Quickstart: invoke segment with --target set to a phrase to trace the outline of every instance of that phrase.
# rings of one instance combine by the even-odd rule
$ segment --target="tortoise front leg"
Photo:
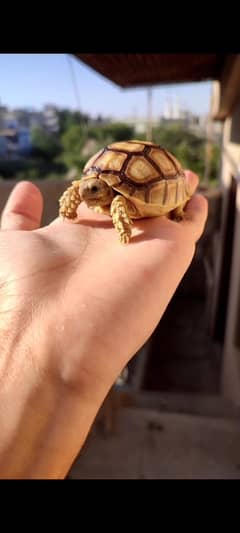
[[[59,209],[59,216],[64,219],[77,220],[77,208],[81,202],[81,198],[79,192],[79,188],[80,180],[72,181],[72,185],[64,192],[59,201],[60,208]]]
[[[129,242],[131,235],[131,226],[133,223],[129,215],[129,204],[127,200],[121,195],[116,195],[111,204],[110,213],[112,218],[113,224],[115,228],[119,234],[119,237],[121,244],[126,244]]]

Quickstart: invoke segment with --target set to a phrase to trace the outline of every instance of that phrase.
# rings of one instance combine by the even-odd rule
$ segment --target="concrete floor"
[[[206,479],[240,479],[240,420],[234,419],[221,419],[181,414],[163,413],[148,409],[137,408],[125,408],[119,415],[117,434],[107,438],[93,431],[90,435],[80,455],[73,466],[69,474],[71,479]]]

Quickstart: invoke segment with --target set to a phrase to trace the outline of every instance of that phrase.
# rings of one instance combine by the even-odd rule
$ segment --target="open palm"
[[[164,217],[139,221],[135,226],[131,243],[124,246],[120,245],[110,219],[92,212],[82,204],[79,210],[80,225],[57,220],[43,228],[39,229],[42,206],[41,194],[34,185],[26,182],[19,185],[12,194],[2,216],[2,231],[0,235],[1,271],[1,284],[8,296],[8,307],[18,310],[21,326],[31,325],[31,334],[41,344],[42,339],[50,345],[52,363],[63,379],[77,384],[82,381],[82,374],[110,386],[128,360],[145,342],[156,326],[193,257],[196,242],[202,232],[206,217],[206,203],[203,197],[194,196],[188,206],[185,220],[179,224]],[[194,174],[187,173],[192,189],[196,188],[198,181]]]

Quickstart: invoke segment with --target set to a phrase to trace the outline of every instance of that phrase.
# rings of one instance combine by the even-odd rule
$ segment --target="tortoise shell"
[[[100,178],[115,190],[130,200],[137,207],[138,213],[144,216],[154,216],[167,213],[176,208],[185,204],[190,195],[188,189],[184,172],[180,164],[175,157],[162,147],[153,143],[144,141],[133,140],[124,142],[115,142],[107,146],[90,158],[83,170],[83,175],[82,179],[92,177]]]

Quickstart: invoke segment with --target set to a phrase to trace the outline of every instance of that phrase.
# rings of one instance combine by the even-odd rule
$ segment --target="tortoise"
[[[64,192],[59,201],[59,214],[61,218],[73,221],[78,221],[77,208],[82,201],[86,202],[87,206],[98,212],[110,215],[114,226],[119,235],[120,242],[124,244],[129,242],[131,235],[131,227],[134,219],[165,215],[177,221],[183,218],[185,205],[191,196],[183,169],[175,157],[168,151],[161,146],[147,141],[130,140],[122,142],[115,142],[105,147],[92,156],[86,164],[81,179],[73,181],[70,187]]]

